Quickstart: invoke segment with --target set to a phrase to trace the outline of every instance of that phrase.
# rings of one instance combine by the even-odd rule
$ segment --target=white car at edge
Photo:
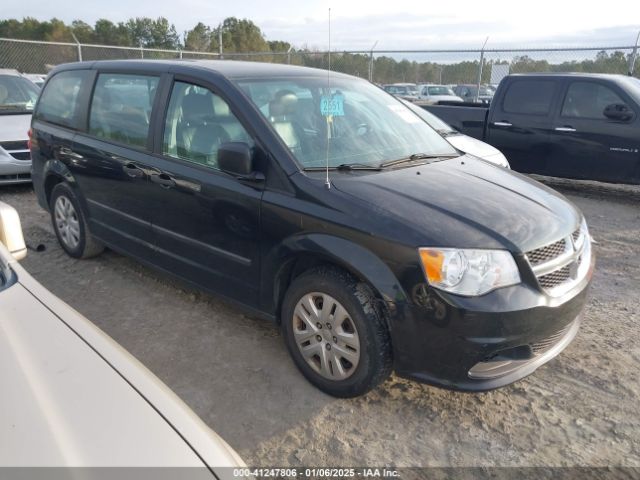
[[[233,467],[243,467],[244,463],[233,449],[213,431],[163,383],[138,361],[93,324],[38,283],[17,261],[27,255],[17,211],[0,201],[0,384],[2,388],[2,407],[0,411],[0,467],[197,467],[198,478],[233,478]],[[83,473],[81,478],[93,478]]]

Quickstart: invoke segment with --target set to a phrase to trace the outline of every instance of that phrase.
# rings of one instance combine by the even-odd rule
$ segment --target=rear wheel
[[[307,272],[296,278],[286,293],[283,303],[281,320],[286,344],[295,363],[308,380],[326,393],[338,397],[353,397],[365,393],[386,379],[391,371],[391,348],[389,334],[383,314],[373,293],[369,286],[351,277],[348,273],[334,267],[323,267]]]
[[[89,258],[99,254],[104,250],[104,246],[91,235],[85,219],[76,197],[71,188],[66,183],[59,183],[54,188],[51,194],[50,203],[51,218],[56,235],[60,244],[67,254],[75,258]]]

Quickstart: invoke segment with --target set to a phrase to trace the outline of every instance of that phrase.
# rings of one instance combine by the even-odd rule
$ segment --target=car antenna
[[[331,106],[331,89],[330,84],[331,62],[331,7],[328,10],[328,39],[329,43],[328,50],[328,59],[327,82],[327,88],[328,92],[327,97],[327,113],[326,117],[327,125],[327,133],[326,156],[326,176],[325,185],[327,189],[331,189],[331,185],[329,177],[329,154],[331,130],[332,117]]]

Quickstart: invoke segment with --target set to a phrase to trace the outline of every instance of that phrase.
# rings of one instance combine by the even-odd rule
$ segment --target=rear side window
[[[146,147],[153,102],[159,81],[158,77],[142,75],[118,74],[100,74],[97,80],[91,103],[89,123],[89,133],[98,137],[137,147]]]
[[[621,104],[625,103],[615,92],[605,85],[593,82],[572,82],[569,87],[564,101],[561,115],[564,117],[599,119],[605,120],[604,111],[607,106],[611,104]]]
[[[86,70],[60,72],[49,80],[41,94],[35,115],[36,119],[72,128],[79,128],[79,96],[90,75],[90,71]]]
[[[512,83],[508,89],[503,102],[503,108],[504,112],[510,113],[536,115],[546,115],[550,112],[552,102],[556,89],[557,82],[550,80],[520,80]]]

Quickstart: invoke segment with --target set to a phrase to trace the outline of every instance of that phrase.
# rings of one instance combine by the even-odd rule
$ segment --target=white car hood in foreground
[[[463,134],[453,134],[447,136],[446,140],[456,148],[464,152],[493,163],[499,164],[500,166],[509,167],[509,163],[501,152],[493,146],[474,138]]]
[[[24,141],[28,140],[28,131],[30,128],[31,118],[31,114],[0,114],[0,142],[11,141]]]
[[[144,466],[148,467],[189,466],[230,467],[242,465],[242,461],[230,447],[212,431],[170,390],[140,363],[94,325],[39,284],[11,257],[0,243],[0,260],[9,261],[18,281],[0,292],[0,382],[2,393],[0,404],[0,467],[15,466]],[[203,468],[202,473],[210,476],[210,471]]]

